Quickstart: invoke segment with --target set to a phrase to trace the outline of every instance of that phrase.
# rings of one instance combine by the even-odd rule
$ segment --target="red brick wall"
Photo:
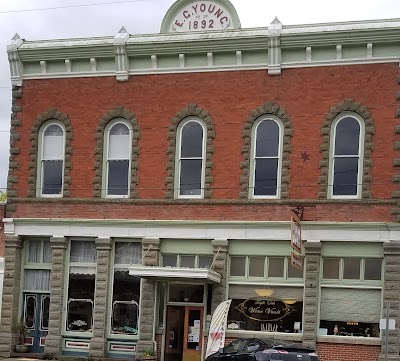
[[[317,350],[320,360],[321,361],[339,361],[343,360],[350,361],[377,361],[381,350],[381,346],[356,345],[346,344],[320,343],[317,343]]]
[[[322,122],[328,109],[347,98],[351,98],[367,107],[375,122],[376,132],[373,139],[374,143],[371,192],[374,199],[387,200],[398,187],[391,182],[395,171],[391,164],[396,155],[393,149],[398,66],[394,64],[363,65],[285,69],[280,76],[268,76],[265,70],[251,71],[133,76],[126,82],[119,82],[113,77],[35,80],[24,81],[22,103],[23,111],[17,115],[22,121],[22,126],[18,128],[22,139],[15,144],[21,149],[17,159],[20,165],[15,174],[19,178],[18,195],[25,198],[28,188],[30,132],[35,117],[53,107],[69,115],[74,135],[73,143],[71,194],[73,198],[92,198],[94,170],[95,129],[103,113],[119,105],[123,106],[135,114],[140,129],[139,182],[139,199],[164,199],[167,155],[167,131],[171,120],[177,112],[192,102],[208,111],[212,116],[216,131],[212,188],[214,200],[237,199],[240,190],[242,135],[243,125],[250,111],[268,101],[274,102],[287,109],[291,119],[293,129],[290,178],[290,199],[316,199],[319,188],[318,184]],[[368,220],[372,212],[375,220],[392,221],[394,216],[390,214],[390,205],[376,206],[376,212],[365,211],[365,206],[356,210],[355,206],[325,207],[307,209],[311,219],[345,220],[354,217],[353,221]],[[206,208],[203,217],[207,219],[236,219],[236,213],[243,215],[241,206]],[[75,205],[73,217],[85,216],[91,210],[90,217],[102,219],[104,204],[98,207]],[[283,219],[272,207],[263,215],[264,219]],[[22,216],[32,211],[19,205],[15,216]],[[189,217],[198,218],[194,211],[198,207],[186,207]],[[181,212],[171,207],[170,218],[181,217]],[[310,155],[309,160],[303,164],[299,156],[305,151]],[[55,215],[61,217],[67,215],[60,208]],[[153,217],[166,217],[154,210]],[[287,206],[283,211],[287,220]],[[38,216],[45,216],[43,208]],[[105,217],[113,218],[108,211]]]

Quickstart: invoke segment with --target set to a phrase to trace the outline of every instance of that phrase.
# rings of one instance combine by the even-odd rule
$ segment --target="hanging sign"
[[[297,255],[293,252],[291,252],[291,265],[296,268],[300,270],[302,270],[302,258]]]
[[[292,214],[291,219],[291,245],[293,249],[301,254],[302,253],[302,249],[301,228],[301,224],[300,220],[296,215]]]

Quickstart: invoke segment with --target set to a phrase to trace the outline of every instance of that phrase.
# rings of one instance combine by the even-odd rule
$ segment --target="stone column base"
[[[0,357],[3,358],[9,358],[11,353],[12,343],[12,339],[10,335],[9,334],[5,334],[1,333],[0,336],[1,343],[0,344]]]
[[[139,340],[136,345],[136,352],[139,356],[139,354],[143,354],[146,351],[150,350],[157,351],[155,350],[154,349],[154,342],[152,341]]]
[[[47,335],[46,338],[44,351],[45,355],[54,356],[52,355],[57,356],[61,355],[62,347],[62,342],[63,340],[61,336],[57,336]]]
[[[387,361],[398,361],[400,360],[400,356],[399,355],[395,355],[391,354],[387,356]],[[386,361],[385,358],[385,356],[382,352],[379,356],[378,361]]]
[[[90,347],[89,356],[95,358],[103,358],[105,357],[107,342],[104,338],[99,338],[95,337],[97,338],[92,338],[90,342]]]

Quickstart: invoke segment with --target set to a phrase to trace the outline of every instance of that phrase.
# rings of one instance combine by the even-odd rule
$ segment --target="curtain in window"
[[[63,160],[64,162],[64,137],[63,130],[58,124],[50,124],[44,131],[43,138],[42,161],[42,194],[61,194],[62,188]]]
[[[51,248],[50,241],[44,241],[43,244],[43,262],[46,263],[52,263],[52,252]]]
[[[33,240],[29,241],[28,261],[30,264],[31,262],[36,263],[37,263],[41,262],[41,241],[36,241]]]
[[[121,195],[128,195],[129,181],[130,151],[130,133],[128,127],[123,123],[116,123],[111,127],[109,131],[107,159],[107,194],[116,196]]]
[[[96,263],[96,253],[95,242],[93,241],[71,241],[70,262]]]
[[[141,261],[142,253],[141,244],[133,242],[116,242],[115,245],[115,257],[114,264],[137,264]]]
[[[34,290],[49,291],[50,289],[50,279],[51,271],[49,270],[34,270],[26,269],[24,275],[24,289],[27,290]]]

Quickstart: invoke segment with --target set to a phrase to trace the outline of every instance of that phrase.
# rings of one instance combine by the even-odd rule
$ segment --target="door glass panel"
[[[199,350],[200,348],[201,323],[201,311],[199,310],[189,310],[189,315],[188,320],[189,324],[188,327],[188,337],[187,348],[190,349],[195,350]]]
[[[48,330],[49,314],[50,296],[42,296],[41,309],[41,313],[40,326],[41,330]]]
[[[26,326],[31,329],[35,329],[35,320],[36,300],[36,296],[32,295],[26,295],[25,298],[25,315],[24,315]]]
[[[169,284],[169,302],[190,302],[201,303],[203,302],[204,286],[202,285],[175,284],[174,284]]]

